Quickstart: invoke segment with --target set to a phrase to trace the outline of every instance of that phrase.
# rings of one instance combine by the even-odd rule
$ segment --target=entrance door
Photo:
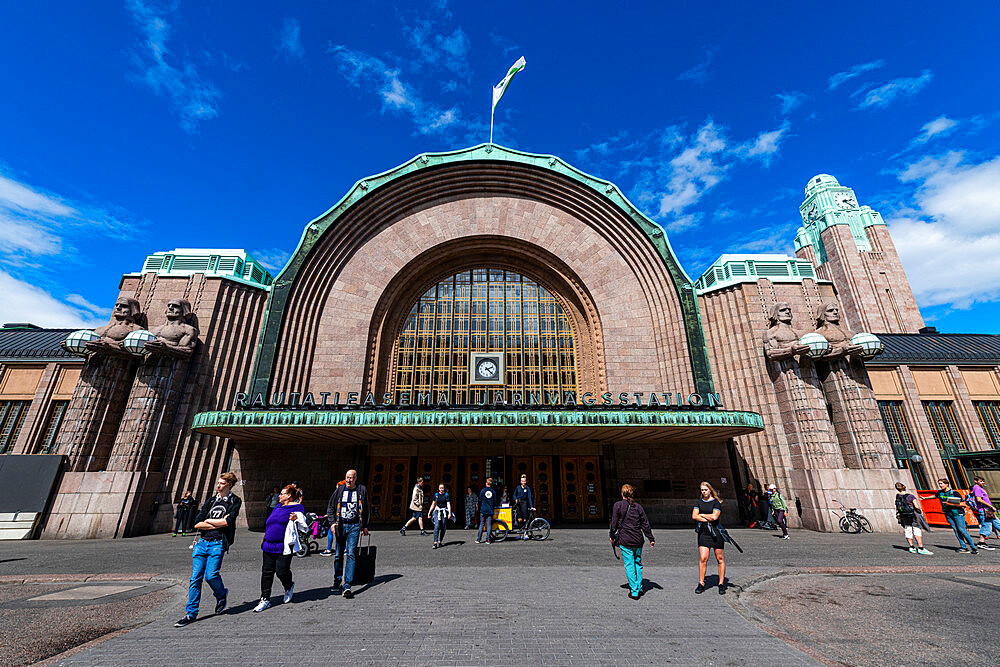
[[[604,519],[601,486],[599,456],[560,456],[560,470],[561,512],[563,520],[600,521]]]
[[[528,483],[532,491],[533,500],[537,509],[536,515],[552,520],[551,476],[552,456],[515,456],[513,459],[511,485],[516,487],[520,482],[520,476],[525,473],[528,477]]]
[[[371,462],[368,488],[371,500],[371,522],[395,522],[403,519],[409,500],[409,458],[399,457],[372,457]]]
[[[425,480],[424,489],[428,507],[437,491],[439,484],[444,483],[447,491],[451,494],[453,512],[457,509],[456,497],[461,497],[464,492],[456,487],[457,457],[432,457],[419,460],[417,464],[417,474],[423,476]]]

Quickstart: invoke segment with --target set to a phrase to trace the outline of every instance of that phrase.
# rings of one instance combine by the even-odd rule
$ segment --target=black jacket
[[[361,528],[367,528],[370,516],[370,505],[368,499],[367,490],[364,485],[359,484],[356,488],[358,492],[359,510],[359,522]],[[327,518],[331,525],[335,522],[339,520],[340,514],[339,502],[342,495],[342,491],[347,487],[346,483],[342,483],[337,486],[328,503],[327,514]]]
[[[644,510],[638,502],[633,502],[630,508],[628,502],[624,499],[617,502],[613,508],[611,523],[611,532],[618,531],[619,545],[631,548],[642,548],[644,541],[643,534],[652,542],[654,537]]]

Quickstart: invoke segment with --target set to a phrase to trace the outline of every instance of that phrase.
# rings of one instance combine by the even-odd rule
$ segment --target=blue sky
[[[722,252],[791,252],[804,184],[816,173],[831,173],[886,217],[927,322],[945,331],[1000,332],[1000,59],[992,52],[1000,11],[995,3],[871,3],[597,3],[445,4],[199,2],[130,0],[122,3],[18,3],[5,7],[0,42],[0,320],[71,326],[106,320],[122,273],[138,270],[146,253],[178,247],[243,247],[278,270],[294,247],[305,224],[335,203],[357,179],[395,166],[422,152],[455,149],[488,140],[490,89],[520,55],[528,60],[498,108],[495,141],[521,150],[558,155],[581,169],[613,181],[665,229],[687,272],[696,278]]]

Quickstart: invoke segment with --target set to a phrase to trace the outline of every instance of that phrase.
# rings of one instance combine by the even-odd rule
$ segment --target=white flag
[[[504,94],[515,74],[524,68],[526,63],[522,55],[510,68],[506,75],[497,85],[493,87],[493,97],[492,108],[494,111],[498,103]]]

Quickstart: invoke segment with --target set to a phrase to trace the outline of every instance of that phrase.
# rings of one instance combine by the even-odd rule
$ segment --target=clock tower
[[[799,208],[803,225],[798,231],[795,239],[796,255],[813,263],[817,268],[817,277],[832,281],[842,304],[842,312],[852,330],[880,333],[916,333],[925,325],[900,260],[881,214],[867,206],[860,206],[852,189],[841,185],[832,175],[821,174],[810,179],[805,189],[805,199]]]

